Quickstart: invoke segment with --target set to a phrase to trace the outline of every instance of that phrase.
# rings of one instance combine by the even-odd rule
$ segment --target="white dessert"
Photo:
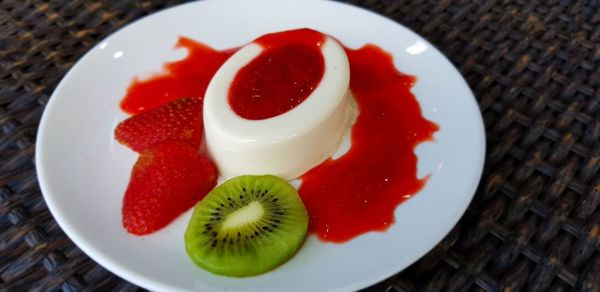
[[[207,147],[222,176],[226,179],[240,175],[251,174],[272,174],[290,180],[300,176],[333,155],[338,148],[343,136],[355,116],[349,89],[350,73],[348,59],[341,45],[328,36],[321,47],[324,60],[324,74],[319,84],[305,100],[294,108],[277,116],[261,120],[248,120],[237,115],[231,108],[228,101],[229,87],[238,71],[259,55],[263,49],[260,45],[252,43],[242,48],[225,62],[216,73],[208,86],[204,101],[203,115]]]

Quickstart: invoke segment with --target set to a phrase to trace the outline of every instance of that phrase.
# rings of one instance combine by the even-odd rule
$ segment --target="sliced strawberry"
[[[184,142],[169,140],[158,144],[142,152],[133,168],[129,184],[125,193],[122,211],[122,221],[126,230],[133,234],[142,235],[151,233],[167,225],[182,213],[192,207],[200,200],[216,185],[217,171],[213,163],[195,148]]]
[[[122,122],[115,128],[115,138],[121,143],[127,146],[135,151],[140,152],[149,147],[161,141],[168,140],[177,140],[186,142],[198,149],[202,140],[203,125],[202,118],[202,101],[195,98],[182,98],[170,102],[156,109],[133,116]]]

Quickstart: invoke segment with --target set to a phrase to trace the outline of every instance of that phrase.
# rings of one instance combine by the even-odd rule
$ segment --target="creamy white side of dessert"
[[[227,60],[219,69],[208,86],[204,101],[203,115],[207,148],[224,179],[246,174],[272,174],[290,180],[300,176],[333,155],[339,147],[341,139],[354,120],[356,112],[349,89],[350,72],[348,60],[342,45],[328,36],[321,48],[324,59],[324,74],[319,84],[304,101],[292,109],[275,117],[259,120],[248,120],[237,115],[231,108],[228,98],[230,86],[239,70],[262,53],[263,49],[260,45],[253,43],[245,46]]]

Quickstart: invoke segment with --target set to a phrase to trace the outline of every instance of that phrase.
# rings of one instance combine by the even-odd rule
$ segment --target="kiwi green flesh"
[[[230,179],[213,190],[202,200],[196,206],[185,234],[186,251],[196,265],[216,274],[237,277],[242,277],[258,275],[273,269],[280,265],[293,256],[302,244],[306,236],[308,225],[308,214],[296,190],[287,182],[273,175],[255,176],[246,175]]]

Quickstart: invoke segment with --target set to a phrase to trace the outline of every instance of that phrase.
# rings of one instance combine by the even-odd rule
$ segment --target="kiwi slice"
[[[287,182],[275,176],[270,175],[258,176],[245,175],[231,179],[212,190],[195,208],[185,234],[186,251],[196,265],[216,274],[237,277],[243,277],[257,275],[273,269],[292,257],[302,244],[306,236],[308,225],[308,214],[296,190]]]

